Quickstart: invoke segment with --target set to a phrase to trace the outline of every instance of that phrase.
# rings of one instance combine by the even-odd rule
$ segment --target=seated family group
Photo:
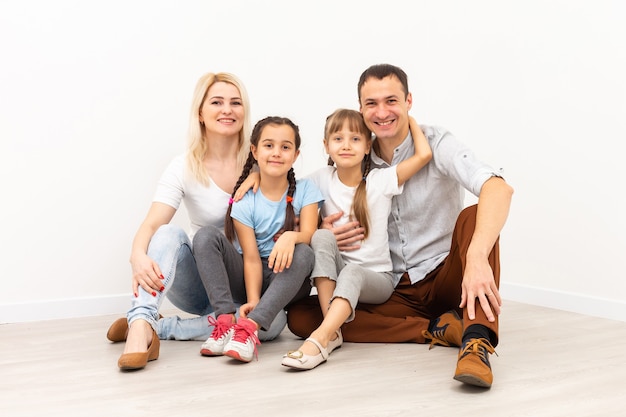
[[[300,153],[301,138],[298,126],[287,117],[265,117],[251,128],[249,98],[240,79],[230,73],[208,73],[198,80],[192,101],[187,152],[173,159],[159,180],[153,202],[133,241],[131,257],[133,295],[128,315],[113,322],[106,335],[112,342],[127,342],[117,364],[122,371],[141,369],[159,357],[160,340],[203,340],[200,352],[203,356],[226,356],[246,363],[258,356],[257,346],[278,336],[286,327],[304,342],[282,357],[282,366],[307,371],[323,363],[345,342],[408,342],[457,347],[459,351],[454,378],[462,383],[487,388],[494,382],[489,357],[498,343],[498,318],[502,302],[499,292],[499,236],[507,218],[513,191],[498,172],[479,160],[465,144],[441,127],[419,125],[409,114],[413,100],[406,73],[395,65],[377,64],[365,69],[358,81],[359,110],[337,109],[326,118],[323,141],[329,165],[296,180],[293,166]],[[193,317],[162,317],[158,312],[164,298]],[[170,222],[183,201],[192,227],[188,232]],[[464,208],[464,190],[478,196],[478,203]]]

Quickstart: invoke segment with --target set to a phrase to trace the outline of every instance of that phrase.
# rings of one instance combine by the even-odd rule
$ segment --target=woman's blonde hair
[[[189,123],[189,129],[188,133],[189,147],[187,157],[187,161],[188,167],[192,175],[197,181],[206,186],[210,185],[207,173],[203,163],[207,150],[207,145],[204,140],[205,134],[205,128],[204,124],[200,122],[200,113],[210,87],[217,82],[224,82],[234,85],[239,91],[243,106],[244,113],[243,127],[239,134],[237,162],[239,167],[243,167],[249,154],[250,120],[250,108],[248,95],[244,85],[235,75],[229,73],[222,72],[218,73],[208,73],[202,76],[198,81],[196,85],[192,101]]]
[[[338,109],[327,117],[324,130],[324,140],[327,144],[332,134],[340,131],[346,123],[351,131],[363,134],[367,142],[372,141],[372,132],[366,125],[360,112],[348,109]],[[367,205],[366,180],[367,176],[371,168],[371,162],[370,155],[366,154],[362,163],[362,179],[356,189],[352,204],[350,215],[356,219],[364,229],[364,238],[368,237],[370,228],[368,203]],[[328,166],[334,166],[334,162],[329,155],[328,162]]]

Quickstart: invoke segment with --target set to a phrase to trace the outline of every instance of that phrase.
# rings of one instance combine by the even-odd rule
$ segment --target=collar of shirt
[[[404,160],[415,153],[412,135],[411,135],[410,130],[407,136],[399,146],[394,149],[393,157],[390,165],[384,160],[380,157],[373,151],[371,154],[371,159],[376,167],[387,167],[395,165]]]

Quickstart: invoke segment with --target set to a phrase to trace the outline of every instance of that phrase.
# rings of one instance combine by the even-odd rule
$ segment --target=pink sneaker
[[[218,316],[217,320],[212,316],[208,316],[209,325],[214,326],[214,330],[206,341],[202,345],[200,353],[204,356],[219,356],[224,354],[224,347],[231,338],[233,334],[235,324],[232,322],[233,318],[233,314],[222,314]]]
[[[238,322],[234,326],[233,335],[224,347],[224,355],[225,355],[243,362],[250,362],[255,355],[258,358],[256,345],[260,345],[258,334],[257,325],[252,321],[246,318],[239,318]]]

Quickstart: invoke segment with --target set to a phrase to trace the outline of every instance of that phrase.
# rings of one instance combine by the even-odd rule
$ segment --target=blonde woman
[[[189,124],[189,143],[187,152],[174,158],[161,177],[152,204],[133,241],[130,259],[132,270],[132,302],[126,318],[116,320],[106,335],[113,342],[126,341],[124,352],[118,360],[120,370],[132,370],[144,368],[148,362],[159,357],[159,339],[204,340],[213,332],[212,307],[207,297],[206,282],[198,271],[192,242],[198,237],[223,236],[224,220],[233,189],[249,153],[250,113],[249,101],[245,87],[237,77],[228,73],[207,73],[198,80],[193,96]],[[197,317],[189,319],[181,319],[177,317],[160,318],[158,311],[165,295],[176,307]],[[185,205],[190,222],[190,230],[186,231],[170,223],[182,201]],[[286,324],[283,311],[267,332],[261,332],[260,338],[266,340],[276,337]],[[230,274],[242,276],[244,271],[230,270],[229,261],[218,253],[212,259],[220,260],[213,268],[222,268]],[[225,243],[232,244],[224,237]]]

